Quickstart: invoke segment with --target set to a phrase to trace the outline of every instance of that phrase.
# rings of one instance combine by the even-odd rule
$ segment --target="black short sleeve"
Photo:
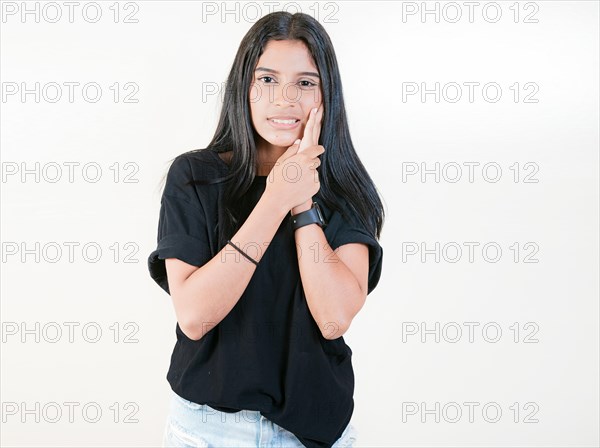
[[[381,275],[383,259],[383,249],[377,240],[369,230],[362,224],[357,216],[349,209],[347,205],[344,205],[345,218],[341,213],[336,211],[331,218],[328,226],[332,236],[329,242],[330,247],[334,250],[345,244],[352,243],[363,243],[368,245],[369,253],[368,295],[374,290],[378,283]]]
[[[186,185],[192,178],[192,172],[190,162],[186,157],[178,156],[171,165],[168,172],[162,197],[159,215],[157,243],[157,248],[150,255],[148,259],[148,267],[151,277],[170,295],[164,259],[169,258],[177,258],[189,264],[200,267],[212,258],[209,241],[206,214],[202,203],[194,185]]]

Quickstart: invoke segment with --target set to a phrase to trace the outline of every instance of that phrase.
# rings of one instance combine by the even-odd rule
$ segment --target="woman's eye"
[[[268,76],[264,76],[260,78],[259,79],[259,80],[272,79],[273,79],[272,77]],[[267,83],[269,83],[268,81]]]
[[[304,80],[299,82],[302,83],[308,83],[303,85],[301,86],[303,87],[311,87],[316,86],[316,84],[310,81]]]

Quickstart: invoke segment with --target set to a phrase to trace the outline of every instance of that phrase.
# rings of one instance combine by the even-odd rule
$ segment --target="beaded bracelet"
[[[229,240],[227,240],[227,243],[234,247],[237,250],[245,257],[249,260],[256,265],[258,265],[258,262],[256,261],[244,252]]]

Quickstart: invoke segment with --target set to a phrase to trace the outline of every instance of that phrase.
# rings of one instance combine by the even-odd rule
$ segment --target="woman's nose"
[[[279,85],[275,85],[273,89],[273,102],[276,104],[281,104],[296,103],[300,100],[301,92],[299,88],[293,83],[280,83]]]

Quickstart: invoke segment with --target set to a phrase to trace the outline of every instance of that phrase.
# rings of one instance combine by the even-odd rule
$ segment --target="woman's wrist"
[[[291,215],[293,216],[308,210],[313,207],[312,206],[313,201],[312,198],[300,205],[296,206],[291,209]]]
[[[280,200],[276,197],[266,191],[265,191],[259,200],[259,202],[263,202],[267,204],[267,207],[271,210],[275,212],[280,220],[283,220],[289,212],[288,206],[282,204]]]

